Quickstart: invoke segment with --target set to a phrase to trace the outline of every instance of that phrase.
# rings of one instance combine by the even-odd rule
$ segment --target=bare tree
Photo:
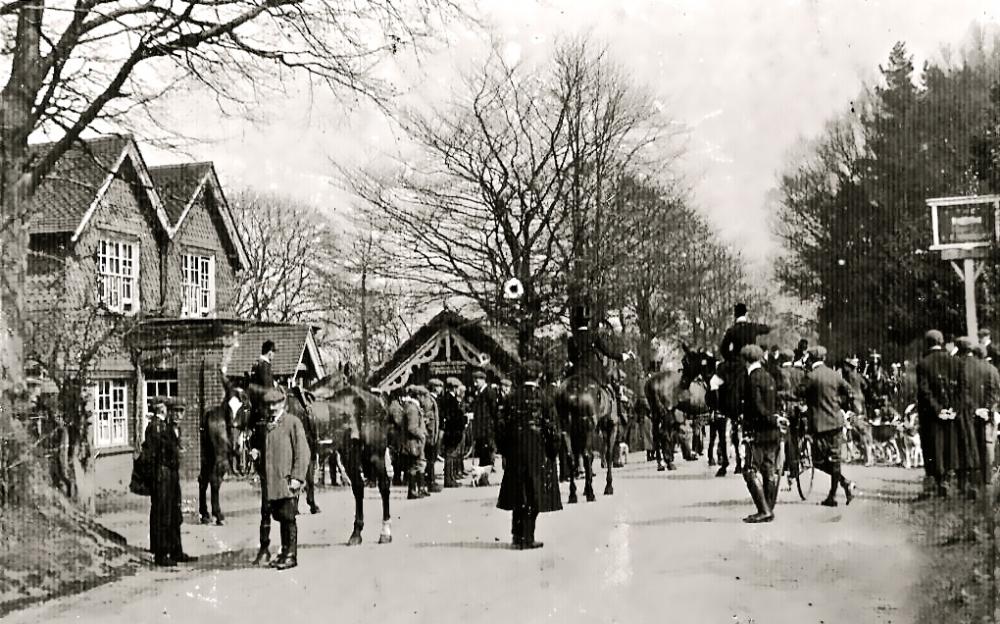
[[[338,0],[198,0],[133,2],[129,0],[77,0],[51,3],[22,0],[1,0],[0,5],[0,71],[3,86],[0,92],[0,311],[0,396],[9,405],[8,392],[21,387],[23,378],[24,302],[30,197],[57,162],[87,129],[118,127],[165,92],[192,81],[212,90],[221,104],[247,107],[268,83],[260,77],[280,77],[292,70],[303,72],[343,94],[367,96],[382,104],[392,90],[371,71],[378,60],[425,39],[441,19],[461,10],[453,0],[373,0],[361,3]],[[28,139],[39,132],[56,139],[46,149],[28,150]]]
[[[323,277],[338,260],[337,243],[331,223],[313,207],[280,195],[244,190],[237,193],[231,202],[238,216],[237,227],[248,251],[249,264],[236,295],[237,299],[235,308],[241,317],[280,322],[299,322],[317,318],[324,310],[326,281]]]
[[[563,137],[567,105],[551,97],[551,90],[540,77],[509,66],[494,52],[480,73],[465,77],[464,93],[455,97],[448,107],[426,114],[410,113],[405,128],[423,152],[420,162],[408,161],[395,178],[388,179],[369,174],[347,174],[352,189],[367,201],[378,228],[386,233],[385,247],[393,254],[399,273],[432,292],[472,299],[494,319],[509,322],[507,306],[502,305],[502,283],[516,277],[524,287],[519,326],[519,344],[523,353],[538,327],[556,320],[562,311],[562,286],[556,240],[562,229],[562,198],[568,154]]]

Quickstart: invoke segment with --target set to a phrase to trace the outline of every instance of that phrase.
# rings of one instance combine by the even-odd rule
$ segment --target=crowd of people
[[[835,506],[841,488],[849,505],[858,491],[841,470],[848,437],[884,422],[902,427],[912,413],[925,469],[923,497],[959,495],[979,498],[991,480],[1000,397],[1000,374],[987,331],[977,340],[961,337],[946,345],[940,331],[926,332],[926,354],[914,367],[906,363],[885,368],[878,353],[871,352],[863,367],[858,357],[845,358],[839,371],[827,364],[827,349],[801,340],[795,349],[758,346],[758,338],[769,333],[768,326],[748,320],[746,305],[739,304],[719,349],[720,359],[708,384],[719,412],[732,422],[733,431],[741,431],[746,448],[741,473],[757,511],[743,519],[750,524],[773,521],[781,474],[794,467],[799,438],[810,435],[813,465],[830,475],[830,488],[821,505]],[[541,364],[532,360],[521,365],[517,384],[506,378],[491,386],[484,371],[475,371],[468,390],[458,377],[430,378],[426,385],[412,384],[384,398],[396,436],[388,443],[397,479],[407,485],[407,499],[419,499],[459,485],[472,472],[474,485],[488,485],[500,453],[504,470],[497,507],[512,511],[512,546],[521,549],[541,547],[533,535],[537,513],[561,509],[558,482],[576,468],[566,456],[566,438],[554,406],[555,384],[546,382]],[[260,550],[255,560],[282,570],[297,566],[297,500],[304,489],[311,513],[319,513],[312,488],[318,448],[314,423],[288,409],[289,396],[276,385],[269,366],[275,345],[267,340],[245,390],[228,384],[222,404],[201,417],[202,465],[199,481],[201,522],[210,522],[207,492],[211,492],[211,513],[218,525],[224,524],[218,490],[232,456],[233,418],[241,406],[249,405],[254,426],[249,445],[261,488]],[[153,417],[146,430],[142,453],[149,470],[151,548],[157,565],[171,566],[194,559],[182,549],[180,534],[180,424],[184,414],[184,403],[171,399],[152,398]],[[577,369],[608,349],[598,349],[581,328],[575,335]],[[281,552],[271,561],[269,551],[271,519],[280,524]],[[719,435],[720,477],[726,474],[725,428]],[[441,458],[444,466],[440,484],[435,467]],[[469,450],[474,460],[470,470],[464,462]],[[709,463],[715,459],[709,443]]]

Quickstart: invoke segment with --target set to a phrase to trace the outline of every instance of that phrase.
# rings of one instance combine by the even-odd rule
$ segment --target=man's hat
[[[990,337],[991,333],[990,329],[986,328],[983,328],[978,331],[978,337],[982,338],[985,337]]]
[[[522,370],[525,380],[534,380],[540,377],[543,372],[543,365],[538,360],[528,360],[522,363]]]
[[[427,385],[431,388],[435,388],[439,389],[444,387],[444,383],[441,379],[437,378],[431,378]]]
[[[426,387],[422,385],[411,385],[407,387],[407,392],[412,396],[417,397],[427,395],[428,391]]]
[[[978,358],[982,359],[986,359],[988,354],[986,347],[980,344],[974,344],[972,348],[972,353],[974,353]]]
[[[166,405],[168,410],[173,411],[179,411],[187,409],[185,403],[182,399],[170,397],[163,400]]]
[[[512,384],[512,380],[506,376],[501,377],[500,382],[501,385],[506,384]]]
[[[972,347],[976,340],[966,336],[962,336],[956,338],[954,342],[956,348],[963,353],[967,353],[971,351]]]
[[[445,383],[448,387],[455,388],[457,389],[463,385],[461,381],[457,378],[451,376],[446,378]]]
[[[261,350],[262,355],[266,354],[271,351],[276,351],[275,343],[271,340],[266,340],[263,344]]]
[[[788,348],[784,348],[779,351],[779,356],[780,360],[785,361],[792,361],[795,355],[793,350]]]
[[[169,397],[156,396],[147,398],[147,402],[150,407],[155,407],[161,405],[166,405],[168,398]]]
[[[851,356],[845,359],[846,364],[856,368],[858,367],[860,362],[858,356]]]
[[[475,379],[482,379],[486,380],[487,376],[485,372],[481,370],[477,370],[473,372],[472,377]]]
[[[734,316],[737,318],[746,315],[748,311],[747,307],[745,303],[737,303],[734,307]]]
[[[262,401],[266,404],[275,404],[284,401],[285,395],[282,391],[276,388],[270,388],[263,394]]]
[[[930,329],[925,334],[925,342],[930,346],[942,346],[944,343],[944,337],[941,331],[934,329]]]
[[[755,344],[748,344],[741,349],[740,354],[745,360],[752,362],[758,362],[764,360],[764,352],[762,348]]]
[[[812,347],[808,351],[809,357],[814,360],[822,360],[826,358],[827,354],[827,349],[821,345],[817,345]]]

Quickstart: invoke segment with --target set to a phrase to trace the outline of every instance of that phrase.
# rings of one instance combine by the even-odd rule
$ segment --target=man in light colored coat
[[[275,387],[264,393],[263,402],[267,407],[270,418],[267,428],[265,451],[265,476],[269,511],[274,520],[279,521],[282,547],[279,555],[270,565],[282,571],[297,566],[297,498],[306,477],[310,459],[310,450],[302,422],[293,414],[286,410],[284,394]]]

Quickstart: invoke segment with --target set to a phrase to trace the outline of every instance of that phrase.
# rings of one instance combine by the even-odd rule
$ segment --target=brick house
[[[88,371],[93,397],[92,430],[98,488],[125,489],[134,452],[140,444],[149,413],[147,400],[156,394],[183,398],[188,407],[187,423],[181,427],[184,447],[183,476],[192,477],[198,466],[197,415],[220,400],[224,388],[217,372],[225,352],[236,348],[241,333],[247,333],[254,324],[234,316],[238,274],[248,266],[247,255],[212,163],[193,163],[149,168],[132,136],[114,135],[86,141],[70,150],[42,183],[30,202],[28,282],[26,307],[35,329],[29,348],[41,370],[50,370],[68,353],[76,354],[103,331],[117,327],[114,338],[103,343]],[[279,351],[304,353],[313,335],[310,327],[273,325],[270,330],[283,336]],[[304,369],[294,371],[298,378],[321,377],[322,364],[317,357],[304,356]],[[55,350],[65,334],[79,343]],[[297,346],[285,342],[302,339]]]

